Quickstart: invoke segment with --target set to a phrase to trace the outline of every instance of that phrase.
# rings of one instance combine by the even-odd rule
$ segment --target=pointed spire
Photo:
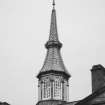
[[[53,4],[52,2],[53,7],[51,17],[50,31],[49,39],[45,46],[46,46],[46,48],[52,47],[56,47],[61,48],[62,47],[62,43],[59,42],[58,34],[57,30],[57,26],[56,15],[55,4],[55,0],[53,0]]]
[[[58,35],[57,28],[56,15],[55,5],[55,1],[53,0],[53,5],[52,3],[53,7],[51,17],[51,22],[50,29],[50,33],[49,40],[52,41],[53,40],[54,41],[58,41]]]
[[[46,44],[45,45],[46,49],[47,47],[47,54],[45,59],[44,64],[42,68],[37,77],[39,77],[41,74],[50,72],[54,71],[55,72],[59,72],[64,74],[68,77],[70,77],[70,75],[66,69],[61,56],[60,51],[61,46],[62,48],[62,43],[59,41],[57,29],[56,13],[55,6],[55,0],[53,0],[53,4],[52,2],[53,7],[51,17],[50,32],[49,38]]]

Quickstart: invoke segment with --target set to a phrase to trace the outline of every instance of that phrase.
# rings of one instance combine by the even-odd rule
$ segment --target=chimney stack
[[[104,86],[105,86],[105,69],[102,65],[98,64],[99,65],[94,65],[91,70],[92,80],[92,93],[96,91]]]

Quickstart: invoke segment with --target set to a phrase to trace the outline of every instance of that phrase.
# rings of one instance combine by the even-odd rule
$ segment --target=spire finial
[[[52,6],[53,4],[53,10],[55,7],[55,0],[53,0]]]

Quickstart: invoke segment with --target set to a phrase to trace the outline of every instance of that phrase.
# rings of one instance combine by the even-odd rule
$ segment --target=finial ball
[[[51,5],[55,6],[55,0],[53,0],[53,4]]]

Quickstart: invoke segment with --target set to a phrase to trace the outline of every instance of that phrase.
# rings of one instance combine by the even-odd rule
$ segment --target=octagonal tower
[[[55,1],[53,0],[53,7],[51,17],[50,31],[49,38],[46,44],[45,45],[45,46],[47,50],[47,54],[42,68],[38,74],[37,76],[38,80],[38,103],[36,104],[41,105],[43,104],[44,105],[48,104],[47,105],[53,104],[55,105],[67,102],[69,98],[68,94],[69,92],[69,81],[70,75],[68,71],[66,69],[61,56],[60,52],[61,46],[62,48],[62,43],[59,41],[57,29],[56,14],[55,5]]]

